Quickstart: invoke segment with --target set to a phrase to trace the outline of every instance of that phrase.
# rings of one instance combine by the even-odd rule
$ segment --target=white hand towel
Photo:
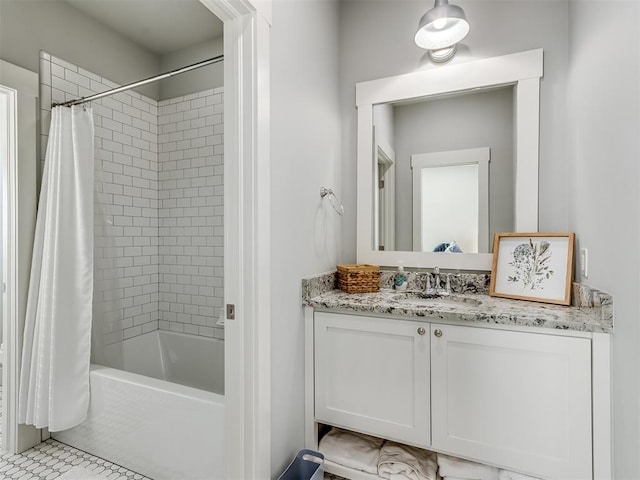
[[[539,478],[533,477],[523,474],[506,470],[499,470],[499,480],[540,480]]]
[[[324,455],[326,459],[347,467],[377,475],[379,455],[383,440],[378,438],[334,428],[322,438],[319,445],[319,451]]]
[[[487,480],[498,480],[498,470],[497,468],[462,459],[441,454],[437,454],[437,461],[439,468],[439,472],[442,477],[454,477],[460,479]]]
[[[381,449],[378,466],[378,475],[383,478],[390,480],[437,480],[437,465],[435,453],[413,447],[389,441],[384,444]]]

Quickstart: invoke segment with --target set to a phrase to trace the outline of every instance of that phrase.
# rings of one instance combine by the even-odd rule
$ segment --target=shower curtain
[[[93,284],[93,225],[94,129],[91,109],[76,106],[53,108],[36,224],[22,355],[19,398],[19,421],[52,431],[60,431],[76,426],[86,418],[88,408]]]

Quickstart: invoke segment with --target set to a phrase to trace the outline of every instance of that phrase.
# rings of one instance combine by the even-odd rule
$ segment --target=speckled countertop
[[[418,320],[466,322],[548,328],[588,332],[613,333],[613,300],[610,295],[582,284],[573,283],[573,306],[560,306],[535,302],[497,298],[488,295],[489,276],[485,274],[464,274],[451,277],[452,296],[439,299],[416,299],[407,294],[390,289],[393,272],[384,272],[381,276],[381,291],[373,293],[349,294],[336,289],[336,275],[334,271],[302,279],[302,304],[318,309],[378,314],[382,314]],[[425,282],[420,273],[410,273],[408,290],[421,291]]]

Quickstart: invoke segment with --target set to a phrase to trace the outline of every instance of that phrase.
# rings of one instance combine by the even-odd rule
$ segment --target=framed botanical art
[[[575,234],[571,233],[496,233],[494,239],[492,272],[490,286],[490,296],[502,297],[566,305],[571,303],[571,290]]]

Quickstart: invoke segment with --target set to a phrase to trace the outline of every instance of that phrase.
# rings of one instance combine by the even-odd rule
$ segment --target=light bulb
[[[433,26],[436,30],[440,30],[445,27],[448,19],[446,17],[437,19],[433,22]]]

